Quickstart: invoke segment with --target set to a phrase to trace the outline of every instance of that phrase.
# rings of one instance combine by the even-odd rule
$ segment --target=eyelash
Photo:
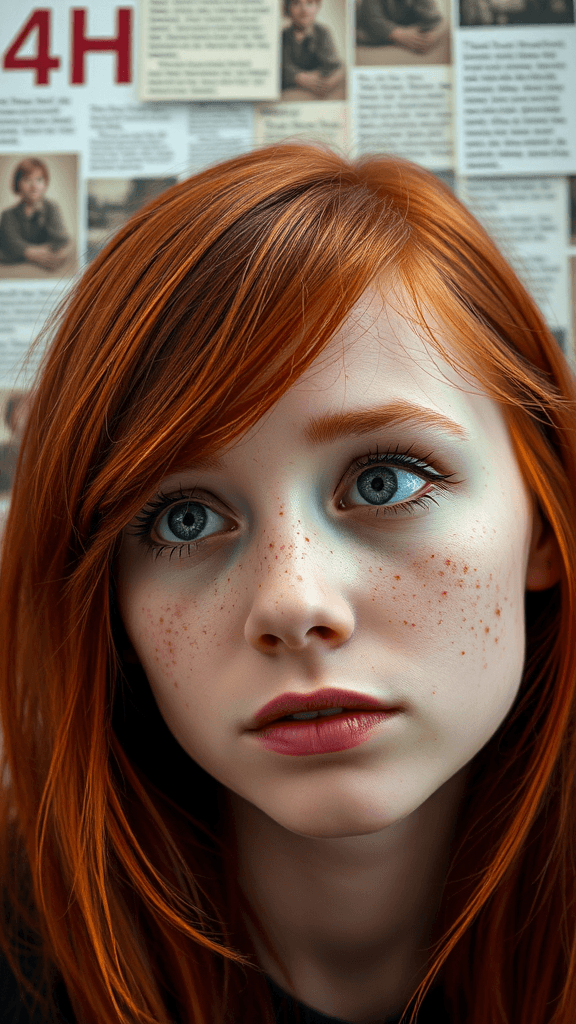
[[[160,544],[151,540],[151,532],[159,516],[182,501],[192,502],[195,491],[184,492],[181,487],[178,492],[169,494],[159,492],[149,500],[141,511],[135,518],[136,525],[130,530],[130,534],[141,539],[157,558],[166,550],[170,551],[169,559],[177,551],[178,557],[189,556],[192,550],[196,551],[201,540],[172,545],[166,543]],[[349,486],[360,476],[363,470],[373,465],[384,464],[400,468],[417,470],[424,480],[435,484],[437,490],[448,490],[453,484],[451,478],[456,474],[444,474],[435,469],[433,452],[422,458],[410,454],[411,448],[401,453],[397,445],[396,449],[380,453],[377,446],[376,451],[354,461],[344,479]],[[425,508],[431,502],[438,504],[433,492],[392,505],[372,506],[377,516],[381,510],[386,515],[405,513],[412,514],[416,508]],[[200,500],[197,504],[203,504],[210,508],[206,502]],[[370,509],[370,505],[358,507]],[[351,472],[354,466],[357,472]]]

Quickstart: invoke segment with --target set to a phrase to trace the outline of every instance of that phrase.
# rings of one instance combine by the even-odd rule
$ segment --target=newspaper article
[[[452,122],[452,85],[449,0],[359,0],[355,8],[355,63],[352,93],[352,132],[354,153],[362,154],[385,151],[411,159],[433,170],[451,169],[454,164]]]
[[[463,175],[494,176],[509,175],[568,174],[576,171],[576,28],[574,24],[573,0],[544,0],[538,5],[530,0],[460,0],[460,25],[455,32],[455,71],[459,86],[455,91],[456,153],[458,171]],[[547,24],[551,19],[564,20],[562,24]],[[482,17],[494,19],[488,26]],[[502,13],[507,4],[511,10]]]
[[[179,0],[141,0],[139,95],[141,100],[269,100],[278,97],[278,0],[211,0],[183,3]]]
[[[85,264],[136,209],[158,194],[158,190],[209,164],[251,148],[254,141],[253,103],[140,103],[136,95],[137,40],[137,8],[104,0],[82,12],[82,20],[69,0],[60,0],[42,11],[13,6],[5,11],[0,28],[0,51],[3,55],[0,113],[0,387],[23,387],[32,377],[42,348],[24,364],[29,345]]]
[[[281,20],[279,32],[280,60],[280,97],[278,103],[257,105],[255,132],[255,144],[264,145],[292,138],[322,142],[341,150],[348,150],[347,96],[349,84],[349,3],[345,0],[326,0],[321,4],[307,0],[277,0]]]
[[[539,306],[565,353],[573,359],[573,350],[570,344],[571,332],[570,292],[566,211],[568,207],[568,183],[565,178],[543,177],[525,177],[521,178],[478,178],[458,179],[457,190],[459,196],[479,219],[499,245],[504,255],[511,263]]]
[[[410,159],[432,170],[452,168],[454,161],[452,134],[451,88],[451,69],[446,67],[394,68],[355,68],[353,79],[352,110],[354,151],[360,155],[385,151]]]

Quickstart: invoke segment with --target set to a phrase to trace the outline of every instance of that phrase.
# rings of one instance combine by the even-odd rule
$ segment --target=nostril
[[[323,626],[313,627],[310,631],[318,635],[323,639],[333,639],[337,634],[332,628]]]
[[[279,643],[279,638],[271,634],[263,634],[260,639],[262,645],[269,648],[273,648]]]

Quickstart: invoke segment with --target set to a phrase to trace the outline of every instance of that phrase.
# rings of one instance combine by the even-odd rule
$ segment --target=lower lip
[[[294,756],[304,756],[337,752],[355,747],[364,743],[369,739],[374,728],[398,715],[398,710],[382,711],[372,711],[358,710],[335,716],[320,716],[315,719],[282,721],[271,724],[256,733],[257,739],[267,749],[282,754]]]

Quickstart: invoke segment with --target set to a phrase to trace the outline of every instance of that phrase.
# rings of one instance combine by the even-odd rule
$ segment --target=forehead
[[[331,342],[294,386],[280,400],[277,406],[292,407],[295,414],[307,407],[325,406],[330,411],[384,404],[400,400],[426,406],[472,428],[473,434],[492,423],[506,432],[504,412],[473,377],[465,377],[440,355],[410,312],[401,295],[388,304],[379,290],[371,289],[364,294]],[[447,337],[442,335],[443,346],[449,351],[451,347]]]

